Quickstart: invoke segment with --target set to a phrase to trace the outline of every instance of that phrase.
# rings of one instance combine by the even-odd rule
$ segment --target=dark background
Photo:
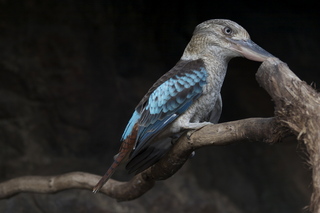
[[[253,41],[285,62],[302,80],[315,85],[320,81],[319,63],[320,47],[320,37],[318,8],[306,2],[283,1],[279,3],[254,1],[164,1],[119,1],[95,0],[91,1],[75,0],[58,1],[50,0],[0,0],[0,181],[26,175],[53,175],[73,171],[82,171],[103,175],[119,147],[119,139],[136,105],[152,84],[178,61],[197,24],[212,18],[227,18],[235,21],[248,30]],[[0,200],[0,212],[185,212],[251,213],[260,212],[291,213],[304,212],[303,208],[308,205],[311,194],[311,172],[307,163],[304,146],[291,137],[278,144],[268,145],[258,142],[245,142],[228,146],[214,147],[198,150],[195,157],[187,162],[183,168],[170,179],[158,183],[151,191],[134,201],[118,203],[114,200],[103,195],[95,195],[86,190],[68,190],[52,194],[42,194],[22,193],[8,199]],[[268,117],[273,115],[273,104],[271,99],[255,80],[255,73],[260,64],[241,58],[231,61],[222,91],[224,106],[221,122],[251,117]],[[118,174],[114,178],[123,178]]]

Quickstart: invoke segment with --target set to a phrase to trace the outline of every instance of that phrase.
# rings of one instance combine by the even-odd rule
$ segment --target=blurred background
[[[178,61],[191,37],[195,26],[205,20],[216,18],[230,19],[240,24],[250,33],[252,40],[283,61],[303,80],[316,86],[320,81],[319,63],[320,47],[320,20],[317,6],[304,2],[284,1],[278,2],[240,1],[231,0],[217,1],[152,1],[68,0],[64,1],[52,0],[0,0],[0,181],[27,175],[54,175],[74,171],[88,172],[103,175],[120,147],[119,139],[135,107],[152,84]],[[194,158],[190,159],[178,173],[168,180],[157,182],[153,189],[136,200],[119,203],[109,197],[99,194],[95,195],[86,190],[68,190],[52,194],[42,194],[22,193],[7,199],[0,200],[0,212],[12,213],[22,212],[167,212],[268,213],[290,213],[305,212],[304,207],[308,205],[311,194],[311,177],[304,146],[289,136],[280,143],[272,145],[247,141],[227,146],[212,147],[198,150]],[[220,122],[253,117],[273,117],[273,104],[271,98],[256,82],[255,75],[260,63],[238,58],[231,61],[222,91],[224,108]],[[117,174],[115,178],[124,179],[123,175]]]

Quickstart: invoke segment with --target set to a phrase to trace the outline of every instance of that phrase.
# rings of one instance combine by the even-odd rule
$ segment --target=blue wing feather
[[[189,108],[192,103],[202,94],[203,86],[206,84],[207,74],[203,61],[199,59],[195,61],[181,61],[171,70],[156,82],[139,104],[132,116],[123,134],[122,139],[125,139],[131,132],[134,124],[138,121],[139,125],[137,139],[135,149],[135,155],[163,130]]]
[[[137,123],[141,116],[140,115],[137,111],[134,111],[134,112],[126,127],[126,128],[122,136],[121,141],[124,141],[132,131],[134,124]]]

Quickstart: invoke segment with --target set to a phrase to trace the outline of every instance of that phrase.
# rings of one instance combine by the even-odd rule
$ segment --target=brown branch
[[[285,63],[275,58],[271,58],[260,66],[256,76],[259,83],[271,96],[275,103],[275,115],[278,123],[282,126],[288,129],[297,136],[297,138],[305,143],[309,157],[309,162],[312,168],[313,192],[311,199],[310,209],[314,212],[320,212],[320,95],[313,88],[302,81],[291,71]]]
[[[264,141],[270,143],[278,140],[279,132],[274,118],[253,118],[243,120],[235,121],[213,125],[209,125],[194,133],[189,139],[185,136],[181,137],[163,159],[153,166],[141,173],[137,175],[128,182],[121,182],[110,179],[101,190],[101,192],[118,200],[131,200],[140,196],[152,188],[156,180],[160,180],[167,179],[180,169],[189,157],[192,151],[204,146],[217,145],[224,145],[245,140]],[[55,176],[28,176],[15,178],[2,183],[0,183],[0,198],[5,198],[21,192],[53,193],[58,191],[75,188],[92,190],[93,187],[100,178],[100,176],[82,172],[74,172]]]
[[[26,176],[22,177],[14,178],[5,182],[0,183],[0,199],[7,198],[21,192],[46,193],[53,193],[69,189],[85,189],[92,190],[93,186],[98,182],[101,176],[83,172],[72,172],[66,174],[50,176]],[[121,182],[110,179],[101,191],[105,194],[109,196],[120,200],[133,199],[138,197],[145,192],[152,188],[154,184],[152,181],[145,182],[145,180],[141,185],[139,182],[139,175],[138,175],[129,182]],[[135,189],[137,186],[138,190]]]
[[[81,172],[71,172],[73,173],[68,173],[60,175],[52,176],[28,176],[20,177],[9,180],[5,182],[0,183],[0,198],[4,198],[9,197],[21,192],[28,192],[47,193],[51,193],[59,191],[70,188],[80,188],[89,189],[94,182],[94,181],[99,179],[99,176],[85,173]]]
[[[197,131],[188,139],[187,137],[181,137],[178,141],[163,159],[146,171],[145,174],[148,178],[155,180],[161,180],[166,179],[173,175],[185,162],[193,151],[206,146],[219,145],[226,145],[231,143],[240,142],[244,140],[259,141],[264,141],[268,143],[276,142],[283,133],[278,127],[274,118],[252,118],[218,124],[208,125]]]

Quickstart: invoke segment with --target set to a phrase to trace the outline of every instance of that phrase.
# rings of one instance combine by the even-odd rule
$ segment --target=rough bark
[[[311,199],[310,209],[314,212],[320,212],[320,130],[320,95],[313,88],[302,81],[291,71],[285,63],[275,58],[271,58],[260,66],[256,76],[259,83],[271,96],[275,104],[275,118],[279,124],[290,131],[297,136],[297,138],[305,143],[309,157],[309,163],[312,169],[313,189],[313,193]]]

